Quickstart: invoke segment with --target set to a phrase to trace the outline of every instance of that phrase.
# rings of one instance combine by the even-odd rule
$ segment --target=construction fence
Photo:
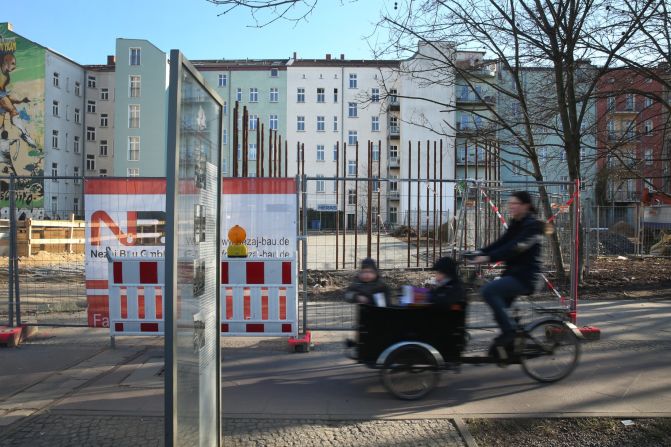
[[[345,287],[363,258],[375,257],[386,277],[401,272],[417,272],[412,280],[419,286],[430,279],[429,269],[435,259],[445,255],[458,256],[463,251],[476,249],[494,241],[504,230],[506,200],[513,191],[523,189],[531,192],[537,204],[539,218],[552,223],[554,235],[544,238],[544,270],[552,288],[546,284],[537,299],[569,308],[575,295],[575,285],[570,282],[574,270],[576,241],[582,240],[590,256],[666,255],[666,215],[671,207],[614,206],[598,207],[585,200],[577,211],[575,185],[563,183],[505,183],[481,180],[418,179],[389,177],[310,177],[298,178],[300,211],[297,219],[301,241],[297,260],[300,265],[302,329],[350,329],[354,327],[354,311],[337,290],[330,294],[316,293],[320,277],[313,272],[330,272],[342,279],[336,287]],[[6,181],[5,198],[14,199],[0,208],[0,322],[46,325],[105,326],[104,315],[96,311],[106,292],[87,277],[87,270],[107,268],[104,256],[104,241],[85,252],[86,238],[104,228],[122,241],[122,250],[127,254],[162,256],[165,226],[165,201],[151,191],[153,179],[134,179],[148,184],[144,195],[121,188],[101,196],[106,212],[93,215],[96,210],[85,208],[87,179],[69,177],[45,177],[41,179],[45,193],[39,202],[27,204],[19,182]],[[492,321],[486,309],[479,310],[477,303],[470,314],[472,326]],[[559,258],[566,274],[563,280],[556,270]],[[539,186],[544,187],[548,199],[543,207]],[[582,221],[582,232],[576,235],[576,220]],[[496,276],[497,268],[484,271],[485,276]]]

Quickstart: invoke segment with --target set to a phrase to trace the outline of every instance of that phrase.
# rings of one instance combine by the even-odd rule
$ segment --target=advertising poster
[[[31,210],[43,208],[43,180],[30,177],[44,176],[44,133],[45,49],[11,32],[5,23],[0,25],[0,177],[6,177],[0,180],[0,214],[6,215],[9,204],[9,181],[5,178],[13,174],[17,176],[17,209]]]

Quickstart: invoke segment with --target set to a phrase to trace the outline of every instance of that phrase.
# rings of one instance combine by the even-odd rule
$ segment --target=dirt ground
[[[498,447],[572,447],[576,446],[587,447],[661,447],[671,445],[671,418],[655,418],[626,420],[610,418],[581,418],[559,419],[548,418],[544,419],[467,419],[467,427],[479,446]]]

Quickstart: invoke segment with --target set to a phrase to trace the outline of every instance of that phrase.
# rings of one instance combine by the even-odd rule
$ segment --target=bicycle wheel
[[[434,356],[421,346],[413,345],[404,345],[393,351],[387,358],[381,371],[381,378],[386,389],[399,399],[410,400],[420,399],[431,391],[439,383],[440,375],[438,363]]]
[[[580,347],[579,340],[570,328],[563,322],[559,320],[547,320],[534,323],[527,331],[523,348],[520,355],[522,367],[525,373],[539,382],[553,382],[563,379],[573,371],[577,365],[580,353]]]

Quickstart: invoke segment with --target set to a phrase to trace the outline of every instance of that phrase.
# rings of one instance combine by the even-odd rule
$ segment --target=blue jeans
[[[512,276],[503,276],[487,284],[481,289],[481,293],[486,303],[490,306],[494,313],[494,316],[503,334],[514,331],[514,323],[509,316],[506,309],[510,307],[516,297],[525,294],[529,292],[528,287]]]

